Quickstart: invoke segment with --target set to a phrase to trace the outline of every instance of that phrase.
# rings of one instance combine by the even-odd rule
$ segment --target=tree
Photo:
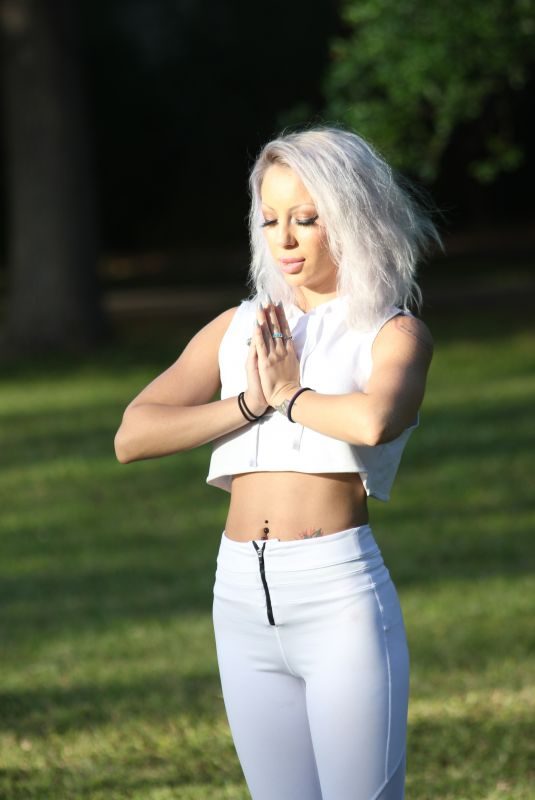
[[[7,172],[8,240],[8,298],[3,341],[4,347],[17,350],[57,349],[90,344],[100,335],[102,325],[97,296],[95,269],[97,257],[94,192],[92,182],[86,117],[82,98],[75,12],[77,5],[70,0],[0,0],[0,23],[3,45],[4,140]]]
[[[462,124],[477,125],[477,146],[468,166],[473,177],[482,182],[491,182],[499,173],[516,169],[522,160],[522,150],[515,135],[513,107],[535,64],[535,0],[475,0],[458,6],[445,0],[343,0],[341,12],[348,34],[332,41],[332,60],[324,85],[330,117],[345,122],[376,144],[397,167],[428,181],[437,177],[443,155],[455,132]]]

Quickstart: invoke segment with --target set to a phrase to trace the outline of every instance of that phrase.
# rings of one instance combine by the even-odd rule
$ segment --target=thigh
[[[399,601],[392,580],[360,593],[350,601],[345,599],[331,609],[321,636],[322,644],[315,642],[316,662],[309,670],[306,684],[307,708],[323,800],[402,800],[404,783],[406,732],[409,686],[409,656]]]
[[[304,680],[290,672],[285,662],[278,638],[278,630],[267,623],[264,610],[260,609],[257,616],[231,602],[215,598],[213,612],[216,645],[224,702],[235,747],[251,796],[256,800],[322,800],[308,722]]]

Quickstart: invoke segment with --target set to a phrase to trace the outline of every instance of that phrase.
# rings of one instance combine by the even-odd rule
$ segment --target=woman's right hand
[[[244,395],[245,403],[252,413],[258,416],[263,414],[269,406],[262,389],[258,368],[258,360],[254,337],[252,335],[250,343],[246,364],[247,382],[247,389]]]

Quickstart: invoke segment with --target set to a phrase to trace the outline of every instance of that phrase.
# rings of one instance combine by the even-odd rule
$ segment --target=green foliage
[[[348,124],[374,143],[399,167],[427,181],[437,177],[441,158],[455,131],[464,124],[475,124],[478,146],[468,166],[474,177],[483,182],[490,182],[501,172],[515,169],[522,160],[522,152],[516,141],[512,121],[512,107],[518,92],[525,85],[535,61],[535,0],[475,0],[461,5],[442,0],[343,0],[341,13],[347,28],[347,36],[332,41],[332,60],[325,83],[329,117]]]
[[[205,485],[209,446],[170,458],[120,466],[113,458],[112,438],[124,407],[135,392],[173,359],[192,332],[169,330],[152,339],[138,327],[129,344],[87,359],[56,360],[4,369],[0,411],[0,508],[0,588],[2,659],[0,797],[14,800],[245,800],[249,797],[230,736],[218,676],[211,619],[211,597],[217,552],[228,496]],[[521,316],[478,315],[471,311],[429,321],[437,344],[421,426],[410,441],[391,501],[371,508],[375,532],[401,596],[411,652],[407,795],[412,800],[527,800],[532,796],[529,771],[533,693],[533,491],[533,398],[535,391],[535,332]]]

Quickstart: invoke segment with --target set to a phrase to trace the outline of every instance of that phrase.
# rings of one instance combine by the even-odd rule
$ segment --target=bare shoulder
[[[141,403],[159,403],[179,405],[195,405],[209,402],[220,385],[218,354],[221,341],[231,322],[238,307],[233,307],[223,312],[202,327],[189,341],[176,361],[139,393],[130,405]]]
[[[236,307],[232,307],[224,311],[204,325],[196,335],[207,331],[215,333],[225,332],[229,326],[239,306]]]
[[[408,314],[399,314],[391,320],[392,326],[399,334],[411,337],[429,351],[433,352],[434,344],[433,339],[430,331],[427,325],[420,319]]]
[[[224,311],[201,328],[190,341],[187,347],[196,344],[200,341],[205,345],[209,340],[218,346],[231,323],[238,308],[238,306],[227,309]]]
[[[203,326],[192,338],[188,343],[181,354],[176,363],[180,365],[194,358],[197,363],[201,362],[205,363],[217,361],[217,356],[222,339],[230,325],[238,307],[232,307],[223,312]]]
[[[434,346],[433,338],[427,325],[420,319],[409,314],[399,314],[388,321],[379,332],[374,343],[374,354],[382,354],[393,353],[404,354],[408,357],[416,358],[430,362],[433,354]]]
[[[217,316],[210,324],[221,326],[226,331],[239,307],[240,306],[234,306],[224,311]]]

